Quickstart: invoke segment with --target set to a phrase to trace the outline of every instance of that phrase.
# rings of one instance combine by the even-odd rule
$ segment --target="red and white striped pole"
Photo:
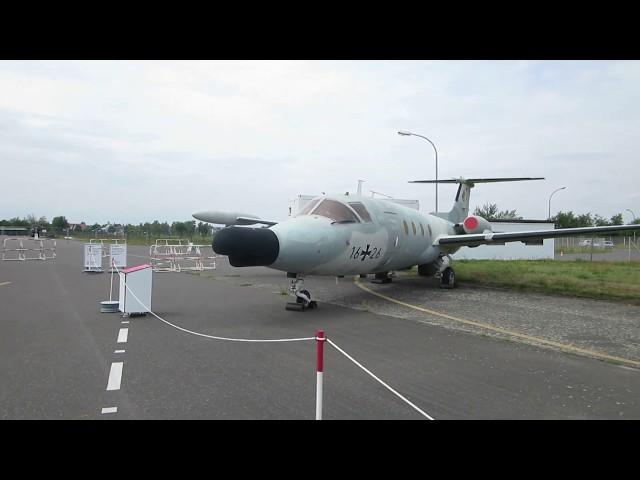
[[[318,330],[316,335],[317,347],[317,380],[316,403],[316,420],[322,420],[322,408],[323,386],[323,360],[324,352],[323,347],[326,340],[323,330]]]

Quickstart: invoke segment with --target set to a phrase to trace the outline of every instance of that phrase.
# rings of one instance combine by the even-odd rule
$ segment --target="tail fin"
[[[444,218],[454,223],[461,223],[469,215],[469,208],[470,190],[474,187],[476,183],[487,183],[508,182],[538,180],[544,180],[544,177],[527,177],[505,178],[479,178],[465,179],[461,177],[460,179],[437,180],[425,180],[411,181],[408,183],[445,183],[449,184],[458,183],[459,187],[455,199],[452,209],[449,212],[435,213],[439,217]]]

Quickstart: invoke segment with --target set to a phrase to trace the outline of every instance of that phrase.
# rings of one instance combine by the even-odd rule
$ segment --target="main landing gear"
[[[286,310],[304,311],[307,309],[317,308],[317,303],[311,299],[311,295],[309,291],[304,289],[304,276],[293,273],[287,273],[287,277],[290,279],[289,294],[295,297],[295,303],[291,302],[287,302],[285,306]]]
[[[450,266],[452,262],[451,258],[447,255],[440,258],[440,262],[438,272],[436,276],[440,281],[440,288],[447,289],[452,289],[457,287],[456,275],[452,267]]]
[[[433,262],[434,263],[419,265],[418,268],[418,274],[421,276],[432,276],[438,279],[440,288],[449,289],[457,288],[457,282],[455,272],[451,266],[452,262],[451,258],[447,255],[443,255]]]
[[[456,278],[454,270],[450,267],[446,267],[440,274],[440,288],[449,289],[454,289],[457,285]]]

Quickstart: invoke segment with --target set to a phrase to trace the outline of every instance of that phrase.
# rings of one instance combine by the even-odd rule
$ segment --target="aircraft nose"
[[[235,267],[250,266],[265,266],[270,265],[275,262],[279,254],[280,247],[278,238],[275,233],[268,228],[254,228],[230,226],[216,233],[212,243],[212,247],[215,253],[228,256],[230,264]]]

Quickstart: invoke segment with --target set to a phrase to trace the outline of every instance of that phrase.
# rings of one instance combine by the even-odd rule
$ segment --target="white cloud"
[[[196,208],[239,208],[274,218],[285,216],[288,199],[299,193],[355,191],[358,179],[366,179],[365,188],[417,199],[428,209],[433,206],[433,187],[406,184],[407,180],[434,176],[433,148],[421,139],[398,137],[396,130],[411,130],[431,137],[438,147],[440,177],[524,175],[547,176],[547,182],[477,187],[471,202],[492,202],[530,217],[545,217],[549,192],[566,184],[567,190],[554,197],[553,208],[611,216],[638,202],[636,180],[640,171],[635,153],[640,115],[640,62],[337,61],[111,62],[80,61],[76,62],[0,62],[0,152],[4,179],[10,178],[0,210],[0,218],[33,213],[51,216],[63,214],[88,221],[130,221],[187,219]],[[26,188],[46,184],[56,199],[20,195]],[[441,185],[439,204],[446,209],[456,190]]]

